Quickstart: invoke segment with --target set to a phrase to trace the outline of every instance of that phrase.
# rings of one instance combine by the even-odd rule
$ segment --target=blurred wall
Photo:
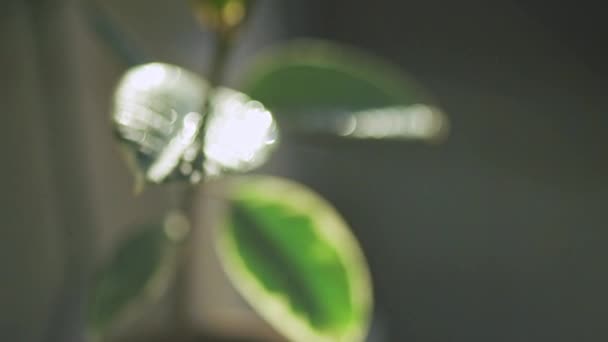
[[[0,210],[2,214],[1,261],[2,268],[0,326],[0,341],[80,340],[76,328],[80,323],[80,298],[86,261],[82,254],[92,228],[89,209],[86,168],[83,163],[84,147],[82,143],[81,118],[78,107],[71,53],[67,52],[70,46],[70,19],[64,6],[58,2],[45,1],[31,2],[9,0],[4,2],[0,20],[0,69],[0,102],[2,106],[2,188]]]

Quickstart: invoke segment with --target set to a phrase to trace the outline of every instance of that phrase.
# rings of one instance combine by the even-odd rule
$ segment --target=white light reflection
[[[164,85],[168,78],[178,76],[171,73],[171,69],[167,67],[167,65],[159,63],[150,63],[137,68],[135,73],[133,72],[125,78],[122,85],[126,88],[134,90],[143,91],[150,90]]]
[[[448,129],[448,120],[442,111],[434,107],[421,104],[406,106],[398,106],[370,109],[351,112],[325,112],[321,110],[318,114],[310,115],[301,115],[301,119],[297,120],[296,125],[290,128],[304,131],[308,133],[333,134],[346,138],[359,139],[413,140],[438,140],[444,137]]]
[[[233,90],[222,88],[217,93],[214,103],[212,116],[210,117],[205,138],[205,155],[210,164],[206,166],[207,172],[214,175],[221,171],[217,167],[234,171],[246,171],[261,165],[268,157],[278,139],[278,130],[271,114],[263,105],[250,99],[245,95]]]
[[[347,118],[340,124],[338,128],[338,134],[342,136],[349,136],[353,134],[356,130],[357,128],[358,122],[355,116],[351,116]]]
[[[346,120],[347,127],[352,127],[348,135],[357,138],[398,139],[435,139],[441,136],[446,128],[446,120],[442,112],[435,108],[425,105],[418,104],[410,106],[402,106],[392,107],[362,111],[354,113]]]
[[[169,173],[175,169],[185,152],[194,142],[199,130],[202,119],[202,115],[195,112],[190,112],[184,117],[181,132],[174,137],[169,142],[146,173],[148,179],[154,182],[161,182]]]
[[[208,176],[216,176],[226,172],[245,172],[262,164],[269,156],[277,140],[278,132],[272,115],[258,102],[237,91],[221,88],[213,94],[211,109],[203,138],[200,132],[203,120],[204,101],[208,93],[208,85],[196,75],[176,66],[159,63],[152,63],[133,68],[126,73],[116,90],[114,102],[113,122],[120,137],[133,152],[137,153],[136,165],[150,182],[160,183],[168,179],[186,179],[195,183]]]
[[[115,93],[114,104],[113,121],[121,138],[129,143],[139,153],[146,157],[147,161],[137,165],[146,176],[147,181],[159,183],[171,175],[186,155],[192,159],[199,153],[195,145],[202,119],[200,112],[203,106],[203,99],[207,90],[207,84],[196,75],[176,66],[159,63],[151,63],[131,68],[121,80]]]

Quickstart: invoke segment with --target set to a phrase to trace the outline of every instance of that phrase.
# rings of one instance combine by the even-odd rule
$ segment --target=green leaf
[[[269,157],[278,138],[278,132],[272,115],[261,104],[234,90],[221,88],[214,92],[211,101],[211,114],[203,113],[205,98],[208,94],[208,83],[195,74],[180,67],[161,63],[149,63],[130,69],[121,80],[115,92],[112,120],[117,137],[122,143],[124,151],[131,168],[138,179],[153,183],[159,183],[175,180],[187,180],[196,184],[204,174],[213,176],[226,172],[244,172],[259,166]],[[205,134],[200,133],[205,114],[208,116]],[[202,146],[204,140],[204,154]]]
[[[237,180],[228,187],[227,194],[229,209],[222,229],[218,235],[218,251],[224,268],[238,290],[259,313],[279,331],[292,341],[361,341],[366,335],[372,300],[370,278],[365,260],[356,240],[338,213],[323,199],[305,187],[282,179],[270,177],[253,177]]]
[[[132,68],[123,76],[115,92],[112,119],[117,137],[122,141],[132,169],[139,177],[153,183],[158,183],[171,179],[185,179],[197,177],[195,168],[186,166],[195,164],[201,160],[200,145],[197,139],[203,117],[201,113],[208,84],[193,73],[176,66],[160,63],[149,63]]]
[[[263,164],[273,153],[279,141],[279,131],[273,116],[261,103],[252,100],[244,94],[227,88],[219,88],[215,93],[212,103],[213,111],[206,128],[204,148],[206,157],[205,171],[207,175],[213,176],[226,172],[242,172],[249,171]]]
[[[104,332],[130,308],[135,304],[159,295],[163,291],[170,276],[170,245],[162,225],[145,225],[137,228],[137,232],[119,245],[110,261],[101,267],[95,277],[89,295],[87,324],[91,332],[95,334]]]
[[[425,89],[395,66],[351,48],[347,48],[325,42],[307,40],[290,44],[263,54],[247,75],[240,89],[255,99],[262,102],[278,115],[279,122],[287,128],[298,132],[328,134],[356,138],[427,139],[436,139],[446,132],[447,122],[445,116]]]

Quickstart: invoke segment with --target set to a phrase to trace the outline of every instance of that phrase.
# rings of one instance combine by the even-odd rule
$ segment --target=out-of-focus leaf
[[[204,174],[217,175],[225,171],[244,172],[258,166],[266,160],[277,140],[278,132],[272,115],[261,104],[234,90],[222,88],[215,92],[204,138],[200,132],[204,117],[203,108],[208,89],[207,83],[195,74],[177,66],[159,63],[151,63],[131,68],[119,83],[115,95],[112,119],[117,135],[125,147],[125,153],[135,174],[139,179],[155,183],[184,179],[197,183]],[[204,155],[201,143],[204,139]]]
[[[326,134],[354,138],[415,139],[437,139],[445,133],[447,128],[447,119],[426,90],[396,67],[356,50],[316,41],[295,42],[282,48],[271,51],[263,55],[246,76],[241,89],[253,98],[262,102],[278,115],[279,122],[288,129],[297,133]]]
[[[172,256],[169,240],[164,231],[162,224],[138,227],[137,232],[118,246],[113,257],[99,271],[94,277],[88,303],[88,327],[94,335],[105,331],[129,308],[145,299],[160,295],[171,275],[170,269]]]
[[[208,86],[206,82],[193,73],[176,66],[160,63],[152,63],[134,67],[129,70],[120,81],[115,93],[112,119],[118,136],[124,144],[130,160],[131,167],[138,176],[150,182],[157,183],[172,179],[185,179],[200,178],[193,165],[201,161],[200,143],[197,139],[203,118],[202,111]]]
[[[226,193],[229,205],[224,225],[218,234],[218,251],[224,268],[238,290],[259,313],[279,331],[293,341],[361,341],[366,335],[372,300],[370,279],[366,263],[356,240],[338,213],[324,200],[303,186],[282,179],[270,177],[252,177],[238,179],[229,185]]]
[[[209,120],[205,134],[205,142],[204,147],[206,159],[205,172],[209,176],[217,176],[224,172],[245,172],[262,165],[274,151],[279,141],[279,131],[273,116],[260,102],[252,100],[244,94],[227,88],[220,88],[215,94],[212,103],[213,112]]]

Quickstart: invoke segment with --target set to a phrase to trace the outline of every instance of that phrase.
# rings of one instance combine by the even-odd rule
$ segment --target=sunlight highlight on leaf
[[[131,153],[131,165],[136,173],[141,173],[146,180],[153,183],[160,183],[169,178],[186,179],[196,177],[196,173],[191,166],[189,172],[183,172],[187,165],[192,165],[201,159],[198,142],[196,140],[202,120],[201,110],[203,106],[204,96],[207,91],[207,84],[196,75],[176,66],[160,63],[151,63],[132,68],[125,75],[120,82],[115,93],[113,114],[112,118],[117,134]]]
[[[268,159],[278,141],[279,133],[272,114],[260,103],[239,92],[226,88],[220,88],[214,91],[210,113],[202,113],[205,97],[208,92],[208,84],[196,75],[180,67],[159,63],[150,63],[130,69],[122,79],[116,90],[112,120],[118,137],[123,143],[132,169],[136,175],[148,182],[159,183],[175,180],[187,180],[193,183],[199,182],[205,176],[216,176],[229,172],[245,172],[259,166]],[[200,130],[205,115],[210,115],[204,136]]]
[[[254,308],[279,331],[293,341],[362,341],[367,333],[372,302],[370,278],[365,260],[356,240],[343,220],[327,202],[303,186],[282,179],[270,177],[249,177],[239,179],[230,184],[227,193],[229,208],[224,224],[218,234],[218,250],[223,266],[236,287]]]
[[[209,164],[207,169],[211,175],[215,174],[213,167],[244,172],[257,167],[267,160],[278,142],[279,134],[277,126],[271,113],[259,102],[250,100],[247,96],[239,92],[221,87],[213,101],[213,114],[209,121],[208,127],[205,138],[205,152]]]
[[[301,134],[320,135],[331,135],[359,139],[384,139],[407,140],[435,140],[442,139],[447,132],[443,114],[439,109],[430,106],[418,104],[407,106],[397,106],[357,111],[313,113],[306,115],[297,115],[284,124],[292,131],[296,131]]]
[[[246,77],[241,89],[253,98],[261,101],[276,113],[282,128],[295,134],[327,135],[349,139],[376,139],[437,141],[445,137],[449,127],[447,117],[425,89],[395,66],[354,49],[320,41],[307,40],[290,44],[262,55]]]

